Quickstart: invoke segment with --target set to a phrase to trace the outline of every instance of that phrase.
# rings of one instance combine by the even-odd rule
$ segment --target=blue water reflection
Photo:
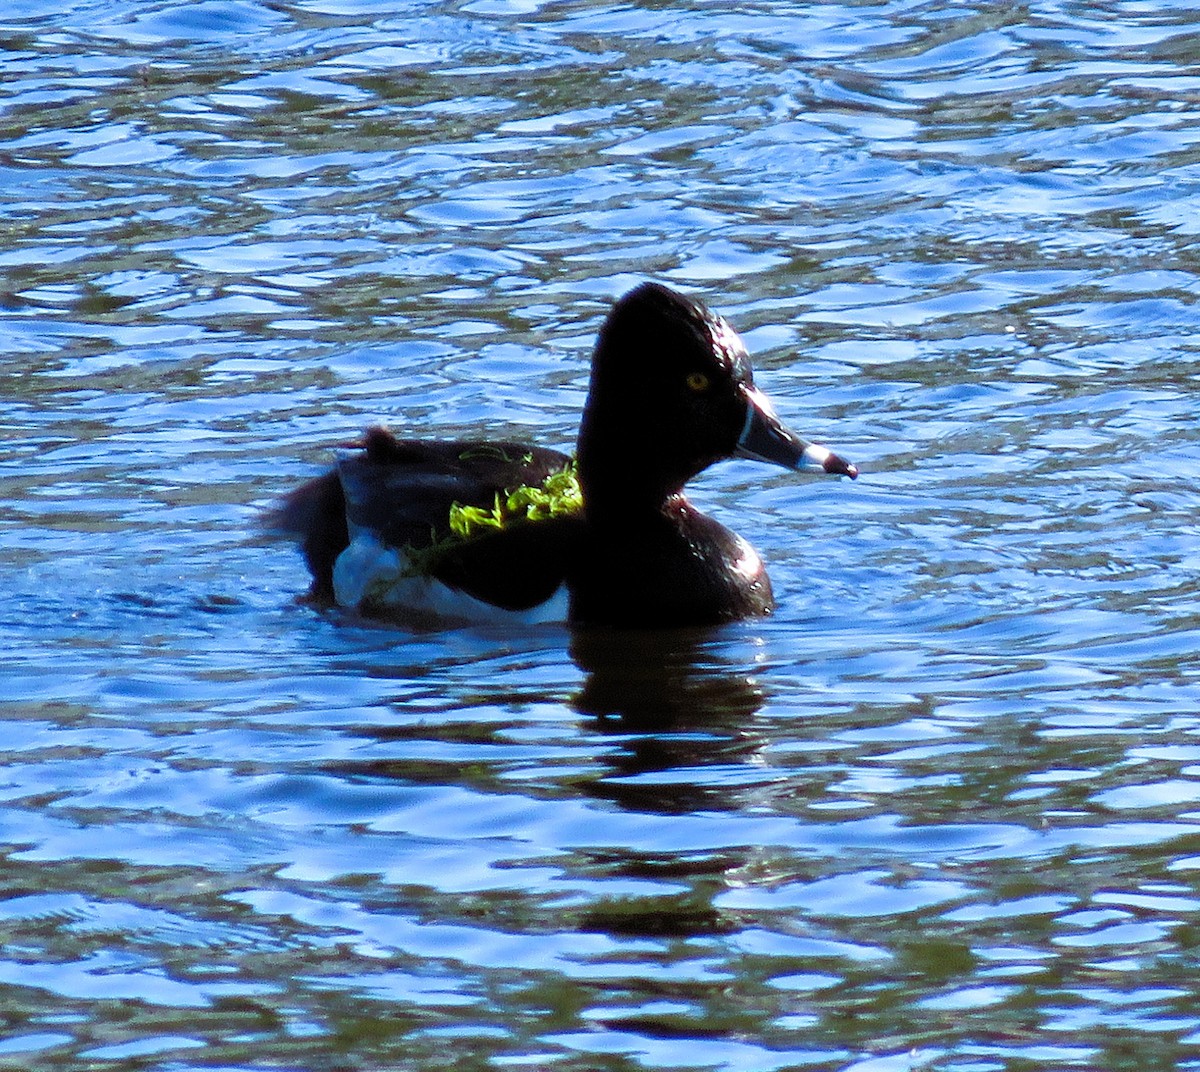
[[[820,1069],[1200,1068],[1194,928],[1200,858],[1195,371],[1196,4],[829,4],[385,3],[374,0],[13,3],[0,3],[0,378],[7,406],[0,483],[4,727],[0,756],[0,1061],[135,1069],[469,1067]],[[394,630],[299,606],[303,564],[258,530],[262,509],[373,420],[440,436],[480,430],[569,448],[584,396],[590,342],[611,298],[649,275],[703,296],[744,331],[764,385],[790,423],[863,463],[855,485],[814,482],[731,462],[697,482],[696,502],[747,534],[770,566],[780,610],[771,620],[681,636]]]

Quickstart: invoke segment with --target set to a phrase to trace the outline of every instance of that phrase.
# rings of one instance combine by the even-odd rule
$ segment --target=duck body
[[[655,627],[706,625],[770,613],[774,605],[769,580],[760,558],[745,540],[693,506],[682,492],[687,480],[714,462],[736,454],[786,466],[856,476],[855,466],[787,431],[754,384],[746,351],[730,327],[701,304],[658,284],[643,284],[617,302],[600,332],[577,448],[577,463],[563,453],[517,442],[408,440],[376,427],[332,471],[292,491],[273,516],[272,527],[298,537],[314,580],[309,596],[316,602],[351,607],[371,617],[416,624],[452,621],[568,622],[584,625]],[[450,525],[466,509],[486,518],[485,526],[463,534]],[[543,489],[565,486],[577,464],[578,488],[575,499],[548,499]]]

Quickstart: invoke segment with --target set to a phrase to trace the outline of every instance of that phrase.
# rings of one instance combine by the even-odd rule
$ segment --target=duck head
[[[680,491],[689,479],[717,460],[739,456],[796,469],[856,477],[858,470],[852,463],[786,429],[766,396],[755,387],[749,356],[736,331],[703,304],[657,283],[644,283],[617,301],[600,331],[593,358],[590,386],[578,442],[579,470],[586,503],[610,494],[629,504],[642,495],[659,504]]]

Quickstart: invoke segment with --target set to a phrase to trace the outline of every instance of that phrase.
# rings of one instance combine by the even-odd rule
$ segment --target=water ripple
[[[0,380],[8,402],[0,477],[6,735],[0,747],[0,982],[8,1004],[0,1059],[163,1068],[550,1065],[565,1068],[933,1070],[1192,1066],[1200,1031],[1190,940],[1200,857],[1195,382],[1196,5],[923,3],[627,6],[507,0],[431,6],[366,0],[70,1],[51,12],[16,2],[0,9],[0,215]],[[610,298],[649,275],[709,297],[746,335],[764,385],[789,421],[863,464],[855,485],[800,481],[737,462],[705,474],[695,499],[751,537],[770,567],[781,608],[773,619],[698,636],[586,638],[559,629],[405,634],[299,606],[299,557],[256,532],[258,512],[372,420],[447,436],[478,428],[568,447],[576,429],[592,337]]]

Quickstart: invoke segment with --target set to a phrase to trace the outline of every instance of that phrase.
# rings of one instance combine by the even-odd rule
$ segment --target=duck
[[[324,607],[341,606],[369,618],[416,626],[452,622],[565,622],[572,626],[657,629],[715,625],[770,614],[775,604],[766,567],[747,540],[692,505],[683,490],[690,480],[720,460],[739,457],[796,470],[857,478],[859,468],[839,455],[790,431],[754,380],[748,350],[731,326],[701,301],[657,282],[643,282],[614,302],[599,331],[574,455],[517,441],[481,439],[439,440],[398,436],[383,426],[371,427],[342,453],[333,469],[288,493],[272,513],[270,528],[298,540],[313,580],[306,600]]]

